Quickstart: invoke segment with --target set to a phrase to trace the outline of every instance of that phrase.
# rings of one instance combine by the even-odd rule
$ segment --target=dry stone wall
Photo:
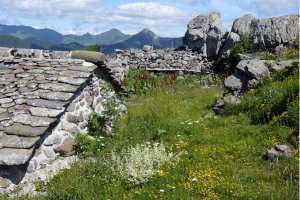
[[[116,50],[116,58],[114,62],[119,64],[119,67],[122,68],[144,69],[148,71],[172,71],[195,72],[206,72],[211,70],[213,63],[209,61],[196,52],[188,51],[176,51],[172,49],[166,49],[154,50],[144,47],[144,49],[133,49],[122,51],[124,50]]]

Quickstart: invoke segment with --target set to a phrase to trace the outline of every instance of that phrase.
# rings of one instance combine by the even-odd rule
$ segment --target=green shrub
[[[252,43],[252,39],[250,35],[246,34],[240,36],[240,40],[232,49],[232,55],[234,55],[238,53],[244,54],[246,53],[250,53],[251,48],[253,47]]]
[[[95,139],[90,138],[87,134],[77,134],[75,138],[76,150],[76,154],[84,158],[93,156],[99,151],[102,146],[97,138]]]
[[[97,113],[96,112],[92,112],[89,116],[88,123],[88,134],[92,136],[98,136],[102,134],[103,132],[103,127],[105,124],[105,119],[102,117]]]
[[[272,74],[272,80],[275,81],[282,81],[288,77],[292,75],[298,75],[299,71],[299,62],[294,62],[291,67],[287,67],[281,70],[277,71]]]
[[[94,44],[96,45],[92,45],[85,48],[86,51],[92,51],[97,52],[101,52],[101,48],[100,44]]]
[[[287,118],[288,122],[290,125],[298,127],[299,125],[299,98],[298,98],[294,101],[290,102],[287,106],[288,116]]]

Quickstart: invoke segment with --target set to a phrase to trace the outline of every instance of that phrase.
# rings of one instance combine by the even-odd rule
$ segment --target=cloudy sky
[[[143,0],[139,1],[135,0],[0,0],[0,23],[12,25],[25,25],[32,26],[36,28],[50,28],[64,34],[83,34],[87,32],[97,34],[115,28],[119,28],[123,33],[133,34],[138,32],[144,28],[148,28],[161,36],[183,36],[185,32],[187,23],[194,17],[202,13],[213,11],[220,11],[223,17],[224,29],[229,29],[234,19],[244,14],[250,13],[260,18],[292,14],[297,14],[299,11],[299,5],[298,0],[163,0]]]

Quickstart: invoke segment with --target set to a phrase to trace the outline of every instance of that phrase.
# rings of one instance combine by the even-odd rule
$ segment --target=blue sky
[[[0,24],[25,25],[32,26],[36,28],[50,28],[64,34],[83,34],[87,32],[97,34],[114,28],[118,28],[123,32],[129,34],[133,34],[138,32],[144,28],[148,28],[161,36],[179,37],[184,35],[187,23],[193,18],[200,14],[212,11],[218,11],[222,14],[224,30],[229,30],[234,19],[249,13],[254,15],[259,18],[265,18],[275,16],[294,14],[298,14],[299,10],[299,4],[298,0],[164,0],[144,0],[140,1],[134,0],[0,0]]]

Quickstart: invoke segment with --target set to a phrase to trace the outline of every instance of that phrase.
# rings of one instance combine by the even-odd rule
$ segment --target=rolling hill
[[[65,44],[55,44],[48,42],[43,41],[35,39],[36,38],[30,38],[20,39],[16,37],[8,35],[0,35],[0,46],[3,47],[22,48],[39,49],[46,50],[50,50],[67,51],[84,49],[86,47],[82,45],[74,42],[73,43]]]

